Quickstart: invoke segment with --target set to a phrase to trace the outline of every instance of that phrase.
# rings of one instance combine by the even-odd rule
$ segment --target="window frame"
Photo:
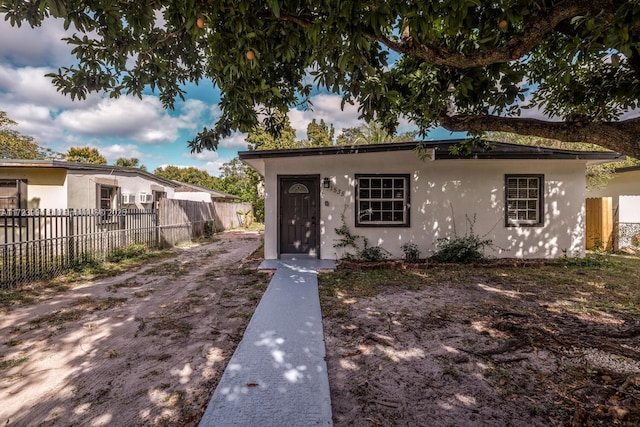
[[[121,196],[120,187],[116,185],[110,185],[98,183],[96,186],[96,204],[98,212],[100,213],[101,223],[116,223],[119,217],[115,211],[120,208]],[[109,189],[111,193],[110,200],[110,207],[107,209],[104,208],[102,202],[107,199],[102,197],[102,189]]]
[[[355,222],[355,227],[392,227],[409,228],[411,225],[411,189],[410,187],[411,179],[411,174],[372,174],[363,173],[359,174],[355,174],[355,205],[354,210]],[[403,179],[403,197],[402,201],[403,205],[403,222],[393,221],[363,221],[360,211],[360,203],[362,200],[360,196],[361,184],[361,179]],[[400,201],[395,197],[388,198],[380,197],[378,201],[376,198],[369,197],[364,200],[369,202],[374,201],[394,203]],[[396,190],[392,185],[391,191]],[[383,185],[379,189],[384,190]],[[392,208],[392,212],[396,209]],[[384,211],[382,208],[380,212]]]
[[[545,187],[544,174],[505,174],[504,187],[504,197],[505,227],[543,227],[545,222],[544,199],[544,189]],[[511,211],[509,204],[510,201],[530,201],[532,198],[521,198],[511,199],[509,196],[509,179],[530,179],[535,177],[538,181],[537,189],[538,191],[538,197],[536,201],[536,209],[538,213],[537,221],[526,220],[510,219],[509,215]],[[517,212],[520,210],[516,208],[515,211]]]
[[[14,188],[16,196],[16,206],[12,207],[2,207],[2,209],[12,210],[27,209],[28,199],[27,195],[28,189],[28,184],[26,179],[0,179],[0,183],[7,184],[6,188]]]

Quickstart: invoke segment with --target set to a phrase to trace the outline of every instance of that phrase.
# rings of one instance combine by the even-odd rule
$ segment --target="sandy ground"
[[[481,278],[469,278],[469,283],[425,285],[413,290],[390,287],[375,297],[357,297],[344,293],[339,293],[324,319],[325,336],[335,426],[585,426],[640,426],[640,319],[620,319],[605,315],[568,315],[553,294],[508,283],[493,283]]]
[[[568,315],[554,294],[542,289],[529,289],[513,283],[494,283],[481,277],[470,277],[467,284],[431,283],[413,289],[390,287],[375,297],[337,296],[334,309],[323,309],[328,366],[335,426],[579,426],[640,425],[640,320],[593,315]],[[72,289],[24,306],[16,306],[0,316],[0,426],[196,426],[270,278],[251,269],[258,263],[245,260],[259,245],[258,236],[227,232],[212,244],[174,250],[176,256],[109,279],[75,284]]]
[[[175,248],[175,257],[109,279],[74,284],[73,289],[29,305],[15,307],[0,317],[0,376],[0,425],[5,426],[101,426],[196,425],[268,282],[268,277],[243,268],[242,261],[260,246],[259,236],[239,233],[222,233],[216,242],[188,248]]]

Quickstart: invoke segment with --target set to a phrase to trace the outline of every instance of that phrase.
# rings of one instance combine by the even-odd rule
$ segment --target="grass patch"
[[[0,360],[0,371],[10,369],[18,366],[25,362],[29,359],[29,355],[23,354],[14,358],[6,360]]]
[[[123,305],[129,299],[125,298],[119,298],[111,297],[100,299],[89,297],[84,297],[75,302],[73,305],[80,308],[87,310],[106,310]]]
[[[68,322],[75,321],[81,318],[85,311],[76,309],[61,309],[48,314],[37,318],[30,321],[29,324],[36,328],[42,326],[43,324],[47,324],[58,327],[63,327],[64,324]]]
[[[35,301],[34,297],[30,291],[26,289],[16,290],[8,290],[0,289],[0,306],[7,309],[14,305],[19,304],[29,304]]]
[[[174,255],[171,250],[167,249],[157,250],[147,248],[143,251],[136,250],[131,252],[124,250],[118,253],[113,261],[108,260],[108,262],[88,261],[72,269],[63,275],[51,280],[52,283],[65,284],[76,282],[82,280],[95,280],[115,276],[124,272],[136,269],[146,265],[153,261],[161,260]]]
[[[431,266],[421,269],[409,269],[391,268],[375,270],[341,269],[331,273],[319,274],[320,294],[324,307],[334,306],[352,298],[369,298],[386,292],[417,291],[433,286],[474,286],[485,283],[505,291],[531,294],[530,298],[562,302],[574,312],[618,314],[629,316],[640,316],[640,289],[636,279],[640,274],[640,258],[614,255],[605,256],[592,255],[582,259],[562,259],[511,266],[497,259],[494,264],[482,265]]]

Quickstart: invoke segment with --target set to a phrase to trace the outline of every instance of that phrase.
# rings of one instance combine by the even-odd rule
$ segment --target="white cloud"
[[[141,159],[142,155],[138,147],[132,144],[127,144],[123,145],[115,144],[100,148],[99,150],[107,159],[109,163],[114,163],[117,159],[122,157],[127,158],[136,158]]]
[[[246,140],[247,134],[245,133],[236,132],[229,137],[221,140],[219,146],[221,148],[238,148],[246,150],[247,148],[247,144]],[[306,133],[306,128],[305,131]]]
[[[210,175],[215,176],[219,176],[222,165],[226,162],[221,159],[219,159],[215,161],[207,162],[204,167],[204,168]]]
[[[197,101],[189,103],[185,116],[172,117],[163,108],[158,97],[145,96],[141,99],[129,96],[124,96],[117,99],[103,99],[96,105],[82,110],[66,111],[62,112],[56,120],[61,126],[70,131],[81,134],[90,135],[129,138],[144,144],[175,141],[178,137],[180,128],[193,128]]]
[[[7,102],[17,104],[32,103],[53,108],[81,108],[98,102],[101,97],[97,94],[89,94],[86,101],[73,100],[69,97],[58,92],[49,77],[44,76],[53,70],[46,67],[32,67],[16,68],[6,65],[0,64],[0,92],[4,92],[3,99]]]
[[[55,20],[51,19],[44,21],[40,27],[32,28],[26,23],[19,27],[13,27],[2,17],[0,21],[0,61],[23,65],[35,66],[42,65],[70,65],[74,62],[70,52],[72,48],[60,39],[67,37],[74,33],[73,28],[66,32],[63,27],[63,21],[59,19]]]
[[[312,110],[291,110],[288,114],[293,128],[296,130],[296,135],[297,139],[307,139],[306,133],[308,124],[315,118],[319,122],[322,118],[328,124],[333,124],[336,131],[336,136],[340,134],[343,128],[356,127],[363,123],[358,118],[359,114],[357,105],[345,104],[344,110],[341,109],[341,95],[320,94],[311,98],[312,106]]]

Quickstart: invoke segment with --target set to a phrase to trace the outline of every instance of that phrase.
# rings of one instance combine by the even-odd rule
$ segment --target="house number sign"
[[[345,190],[340,189],[336,187],[332,184],[331,184],[329,188],[329,190],[341,196],[344,196],[345,194]]]

